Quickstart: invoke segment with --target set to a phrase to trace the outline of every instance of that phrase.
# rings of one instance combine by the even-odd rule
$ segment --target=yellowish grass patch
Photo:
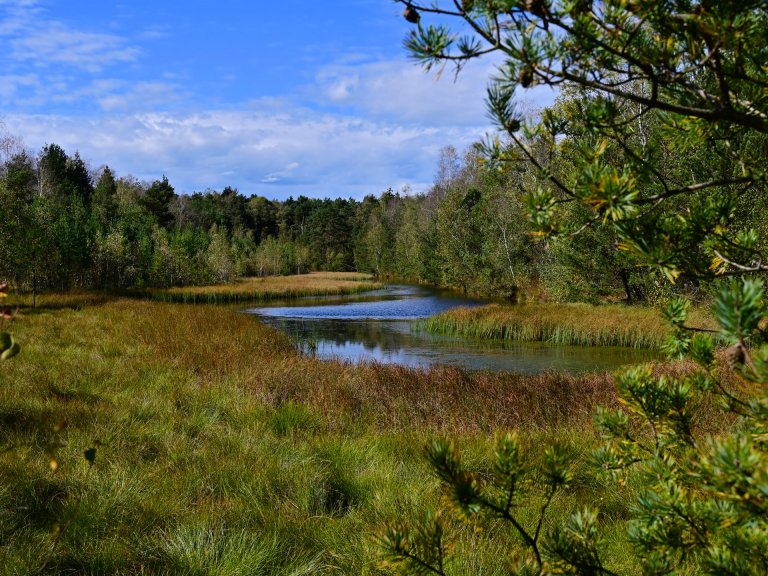
[[[297,297],[352,294],[379,288],[383,286],[375,281],[371,275],[345,272],[317,272],[308,274],[287,276],[257,277],[244,278],[230,284],[195,287],[184,287],[152,291],[153,296],[157,299],[172,302],[197,303],[220,303],[288,299]]]
[[[508,305],[493,304],[475,308],[457,308],[425,320],[422,325],[428,331],[474,338],[487,338],[526,341],[541,341],[563,344],[598,346],[620,346],[640,348],[660,348],[670,333],[670,328],[663,318],[659,310],[652,308],[615,305],[561,304],[534,304]],[[700,327],[714,327],[714,322],[701,311],[696,311],[691,318],[691,323]]]

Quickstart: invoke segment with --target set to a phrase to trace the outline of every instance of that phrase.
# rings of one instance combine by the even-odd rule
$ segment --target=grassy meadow
[[[421,325],[426,331],[472,338],[551,342],[555,344],[597,346],[619,346],[639,348],[660,348],[670,333],[669,325],[658,310],[650,307],[634,307],[623,305],[556,304],[532,304],[510,305],[491,304],[482,307],[453,309],[422,321]],[[701,311],[694,311],[691,315],[691,324],[699,327],[714,328],[713,321]]]
[[[290,276],[251,277],[240,279],[228,284],[193,287],[182,287],[151,291],[153,298],[163,301],[172,302],[217,304],[264,301],[312,296],[342,295],[359,293],[379,288],[383,285],[374,281],[372,275],[350,272],[315,272],[307,274]]]
[[[639,572],[627,555],[623,532],[635,483],[620,485],[603,479],[588,463],[588,453],[596,441],[591,419],[597,405],[617,405],[610,374],[574,376],[552,373],[536,376],[466,372],[452,368],[421,370],[374,364],[356,366],[299,356],[286,337],[260,324],[256,318],[221,307],[77,295],[43,300],[43,308],[22,311],[10,328],[23,347],[20,355],[0,365],[0,575],[45,574],[287,575],[388,573],[379,564],[376,537],[386,521],[418,517],[440,505],[441,493],[423,458],[423,446],[429,438],[449,436],[458,440],[471,466],[491,471],[491,440],[496,430],[518,430],[532,460],[540,459],[546,442],[566,442],[584,473],[580,482],[554,500],[552,522],[583,505],[600,505],[611,569],[626,575]],[[452,519],[449,536],[455,543],[453,574],[508,574],[507,562],[522,545],[516,537],[487,519],[472,527]],[[704,409],[696,417],[702,430],[717,424]],[[533,506],[522,515],[533,523]]]

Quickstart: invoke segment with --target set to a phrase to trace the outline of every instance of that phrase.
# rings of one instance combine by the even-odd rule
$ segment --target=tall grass
[[[358,293],[380,288],[381,284],[376,283],[370,275],[356,273],[334,272],[319,272],[309,274],[289,276],[254,277],[241,279],[229,284],[195,287],[183,287],[152,291],[151,295],[155,299],[168,302],[216,304],[251,302],[256,302],[313,296],[341,295]]]
[[[660,348],[671,331],[659,311],[652,308],[611,305],[598,306],[583,304],[540,304],[506,305],[492,304],[482,307],[453,309],[422,321],[421,326],[430,332],[476,338],[550,342],[563,345],[616,346],[639,348]],[[712,322],[701,312],[693,314],[693,321],[701,326],[711,326]]]
[[[297,356],[288,339],[248,316],[214,306],[194,306],[132,300],[118,300],[80,308],[45,309],[18,317],[12,329],[22,345],[22,354],[0,365],[0,574],[378,574],[372,537],[386,517],[415,516],[439,503],[440,491],[422,459],[422,446],[430,436],[448,434],[460,440],[472,463],[491,469],[487,440],[497,428],[518,428],[532,458],[539,458],[541,443],[555,438],[568,441],[576,453],[587,453],[595,438],[590,419],[596,404],[616,405],[610,375],[571,376],[553,373],[534,377],[486,373],[470,374],[449,367],[425,371],[375,364],[358,366]],[[502,574],[498,558],[521,545],[506,533],[483,537],[452,523],[463,571]],[[575,507],[602,498],[610,504],[609,531],[621,532],[630,487],[606,489],[596,478],[554,504],[559,518]],[[608,543],[616,569],[624,567],[621,539]],[[705,407],[696,414],[703,426],[716,422]],[[95,446],[95,462],[91,468],[82,452]],[[54,472],[49,464],[53,456],[60,465]]]
[[[12,293],[5,304],[11,309],[18,308],[27,310],[34,308],[45,310],[51,310],[71,308],[76,309],[101,305],[115,300],[116,296],[110,293],[95,291],[71,291],[64,293],[41,293],[34,296],[29,293]],[[135,296],[139,297],[144,295],[136,291]]]

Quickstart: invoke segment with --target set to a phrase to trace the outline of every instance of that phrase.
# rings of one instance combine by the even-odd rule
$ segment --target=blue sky
[[[407,185],[416,192],[425,191],[433,180],[440,149],[448,144],[463,149],[490,129],[482,100],[492,63],[474,62],[454,81],[453,73],[427,74],[408,59],[400,44],[408,26],[392,0],[281,0],[273,2],[136,0],[124,3],[41,0],[0,0],[0,120],[34,152],[47,143],[57,143],[70,153],[77,151],[95,168],[108,163],[118,175],[151,180],[166,174],[179,193],[234,186],[244,193],[280,199],[301,194],[318,197],[357,197]],[[528,96],[533,109],[552,98]]]

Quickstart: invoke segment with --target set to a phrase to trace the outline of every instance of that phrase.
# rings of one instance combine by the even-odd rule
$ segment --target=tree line
[[[238,277],[300,273],[319,270],[371,272],[377,276],[458,288],[466,292],[508,298],[564,301],[618,299],[629,301],[655,300],[673,290],[663,266],[647,267],[613,224],[619,216],[638,227],[644,219],[618,213],[627,184],[626,166],[632,163],[632,149],[602,139],[591,127],[567,119],[582,118],[597,100],[589,91],[564,90],[555,104],[538,115],[538,125],[546,126],[557,121],[566,126],[555,140],[547,131],[534,132],[526,138],[527,158],[510,143],[494,142],[495,155],[504,154],[504,163],[495,163],[486,143],[460,153],[450,145],[442,150],[432,186],[423,194],[389,190],[359,200],[298,197],[280,201],[256,195],[249,197],[230,187],[178,195],[166,176],[149,183],[130,176],[119,177],[106,165],[92,171],[76,151],[72,156],[56,144],[46,145],[36,156],[6,137],[0,169],[0,274],[20,291],[82,288],[119,289],[230,282]],[[645,172],[662,172],[671,181],[709,181],[739,168],[727,165],[718,149],[683,149],[656,116],[637,114],[630,102],[619,111],[633,147],[646,150]],[[758,249],[766,237],[766,198],[757,184],[727,198],[729,206],[723,207],[718,189],[666,199],[667,214],[724,213],[716,224],[724,230],[751,227]],[[603,211],[596,217],[589,202],[563,204],[545,223],[535,216],[558,202],[538,191],[552,183],[542,179],[540,167],[546,164],[548,174],[587,195],[596,194],[584,178],[599,177],[612,192],[589,201]],[[696,262],[706,230],[675,239],[676,257],[686,259],[686,268],[706,268],[710,261]],[[599,174],[584,175],[584,156],[599,154]],[[697,290],[700,280],[681,277],[677,286]],[[749,149],[765,147],[765,142],[752,139],[738,144]]]
[[[187,195],[178,194],[166,176],[149,183],[130,176],[118,177],[107,165],[91,171],[78,153],[69,156],[59,145],[49,144],[35,155],[16,144],[5,147],[0,172],[0,277],[8,278],[19,290],[94,288],[119,289],[227,282],[239,276],[298,273],[314,270],[350,270],[355,268],[351,240],[360,203],[346,200],[320,200],[301,197],[280,202],[257,196],[247,197],[229,186],[220,191],[208,190]]]

